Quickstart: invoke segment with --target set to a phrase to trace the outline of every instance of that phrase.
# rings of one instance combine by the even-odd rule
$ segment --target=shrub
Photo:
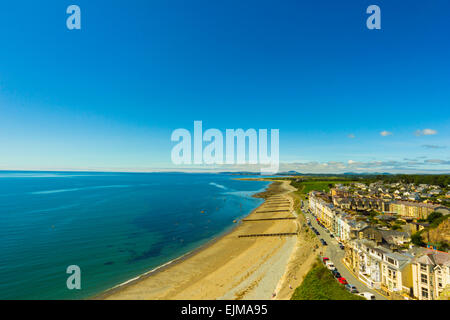
[[[420,231],[411,235],[411,241],[414,245],[419,246],[424,246],[425,244],[422,239],[421,234],[421,232]]]
[[[326,268],[318,260],[313,267],[308,273],[299,287],[295,291],[290,300],[365,300],[364,298],[350,293],[340,284],[335,280],[330,271]]]

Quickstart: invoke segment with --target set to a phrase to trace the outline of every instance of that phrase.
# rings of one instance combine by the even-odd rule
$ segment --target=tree
[[[411,241],[414,245],[419,246],[424,246],[425,244],[422,239],[421,234],[421,232],[417,232],[411,235]]]
[[[427,220],[430,224],[431,223],[437,219],[441,218],[443,215],[442,213],[438,212],[433,212],[428,216]]]

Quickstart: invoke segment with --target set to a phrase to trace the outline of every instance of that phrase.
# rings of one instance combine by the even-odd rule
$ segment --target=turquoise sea
[[[233,227],[233,220],[245,216],[263,201],[250,196],[264,189],[268,183],[260,181],[235,181],[236,176],[222,174],[150,173],[35,172],[10,172],[0,172],[0,299],[77,299],[88,298],[172,260],[198,247]],[[69,265],[78,265],[81,269],[81,290],[68,290],[66,284],[67,277],[66,270]]]

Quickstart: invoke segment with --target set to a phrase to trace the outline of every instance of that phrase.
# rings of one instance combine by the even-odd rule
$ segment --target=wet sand
[[[271,299],[274,291],[283,291],[288,284],[284,279],[288,278],[289,270],[288,266],[293,257],[294,249],[298,247],[297,236],[239,237],[239,235],[257,234],[294,233],[299,232],[298,219],[245,221],[247,219],[267,219],[293,217],[294,200],[289,193],[295,189],[287,181],[272,183],[266,191],[257,196],[267,199],[264,203],[243,220],[234,230],[208,245],[183,259],[164,268],[155,273],[130,282],[124,285],[104,293],[96,298],[107,299],[224,299],[230,300],[241,299]]]

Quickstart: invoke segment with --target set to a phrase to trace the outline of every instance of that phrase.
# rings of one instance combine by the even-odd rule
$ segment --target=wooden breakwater
[[[257,221],[262,221],[279,220],[294,220],[297,218],[295,217],[281,217],[277,218],[268,218],[252,219],[243,219],[242,221],[246,222]]]
[[[254,213],[269,213],[284,212],[288,212],[291,210],[285,209],[280,209],[282,210],[278,210],[262,211],[257,211]]]
[[[261,234],[246,234],[237,236],[240,238],[247,237],[267,237],[284,236],[296,236],[297,234],[296,232],[292,232],[290,233],[279,233]]]

